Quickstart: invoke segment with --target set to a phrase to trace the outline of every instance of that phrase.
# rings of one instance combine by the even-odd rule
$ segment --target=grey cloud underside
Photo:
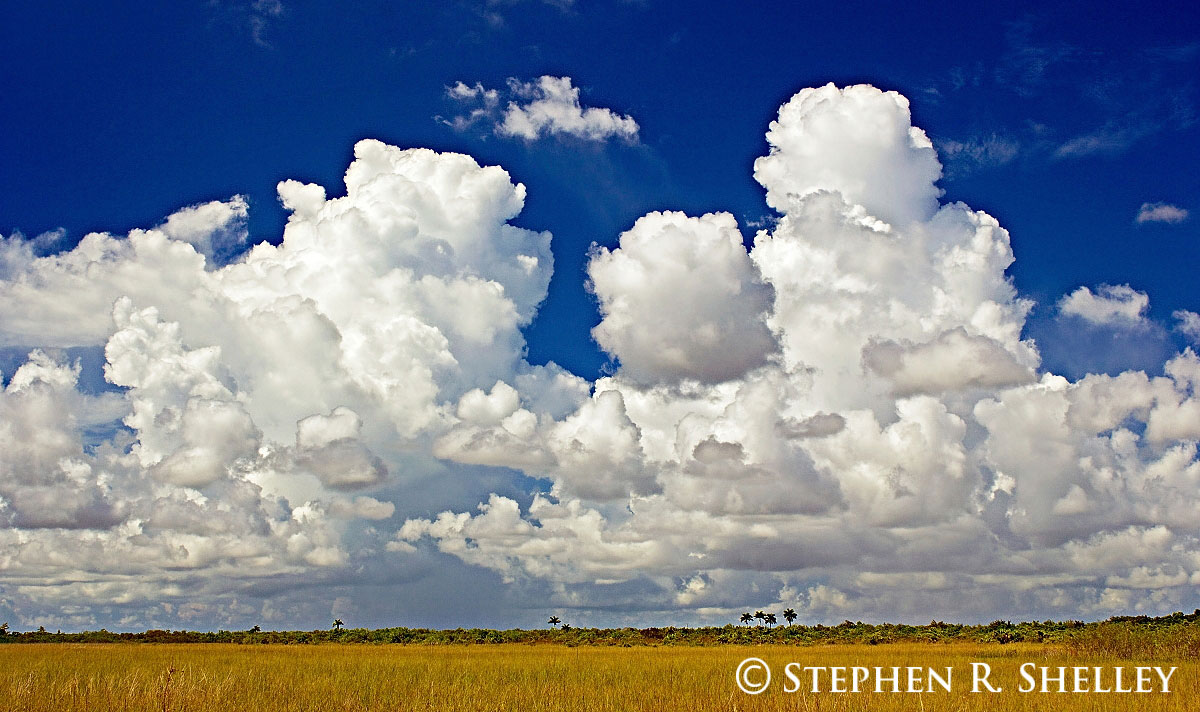
[[[616,610],[687,611],[692,620],[724,620],[735,610],[785,603],[812,619],[1102,615],[1190,606],[1200,575],[1199,359],[1189,349],[1170,359],[1159,378],[1136,372],[1068,380],[1040,370],[1037,347],[1020,336],[1032,303],[1019,296],[1005,273],[1013,259],[1007,232],[986,213],[938,201],[941,164],[925,133],[911,125],[907,99],[872,87],[804,89],[781,109],[754,173],[781,217],[746,249],[733,216],[650,213],[589,260],[588,278],[602,317],[593,335],[620,368],[595,382],[525,361],[521,329],[533,319],[551,275],[550,234],[513,227],[526,193],[499,167],[481,167],[469,157],[360,141],[340,199],[319,186],[283,181],[278,193],[291,214],[281,242],[244,251],[246,204],[239,198],[184,209],[154,229],[86,237],[70,251],[42,257],[19,236],[0,241],[0,344],[40,345],[0,391],[0,602],[29,621],[67,603],[78,626],[119,610],[126,621],[197,621],[223,605],[229,616],[278,620],[299,609],[298,586],[326,586],[331,610],[345,610],[380,585],[441,590],[433,557],[450,557],[599,623],[620,620]],[[1145,320],[1144,295],[1129,287],[1082,288],[1060,302],[1062,312],[1099,322]],[[106,379],[122,390],[89,395],[79,388],[80,371],[54,348],[104,347]],[[474,511],[461,502],[490,473],[520,473],[549,485],[528,499],[488,486]],[[108,422],[111,436],[85,448],[84,435]],[[481,86],[451,90],[499,106]]]

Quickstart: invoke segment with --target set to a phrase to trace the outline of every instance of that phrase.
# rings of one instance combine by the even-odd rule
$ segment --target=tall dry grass
[[[1097,657],[1062,647],[1030,644],[993,645],[955,644],[888,644],[873,646],[758,646],[621,648],[542,645],[406,646],[68,645],[0,646],[0,711],[225,712],[257,709],[271,712],[413,710],[514,712],[564,710],[630,711],[759,710],[1056,710],[1129,710],[1136,712],[1197,709],[1200,698],[1200,664],[1193,659],[1178,662],[1171,695],[1017,694],[1017,666],[1026,661],[1049,665],[1114,665],[1106,652]],[[952,693],[898,694],[782,693],[782,667],[790,661],[808,665],[955,667]],[[738,663],[750,655],[768,661],[777,680],[763,695],[748,696],[736,688],[733,673]],[[992,680],[1006,689],[1000,695],[970,694],[970,663],[974,661],[989,662],[994,669]]]
[[[1144,659],[1165,660],[1195,660],[1200,658],[1200,624],[1193,622],[1159,626],[1140,626],[1125,622],[1104,622],[1093,625],[1074,633],[1063,641],[1067,650],[1076,654],[1097,657],[1109,657],[1120,660]],[[1200,700],[1196,707],[1200,710]]]

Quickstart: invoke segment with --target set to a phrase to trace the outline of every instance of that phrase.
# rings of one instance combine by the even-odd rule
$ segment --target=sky
[[[0,617],[14,629],[201,629],[423,626],[539,627],[552,614],[576,626],[729,624],[745,610],[795,608],[803,622],[1102,618],[1200,607],[1200,412],[1197,86],[1200,14],[1182,3],[1103,8],[1081,3],[974,7],[563,0],[457,0],[429,3],[192,0],[173,3],[6,3],[0,130]]]

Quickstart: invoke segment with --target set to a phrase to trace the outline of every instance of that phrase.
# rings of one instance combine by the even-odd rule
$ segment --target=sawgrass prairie
[[[892,643],[883,645],[578,647],[548,644],[458,645],[271,645],[37,644],[0,646],[0,710],[113,711],[353,710],[526,711],[577,710],[731,710],[1134,710],[1200,710],[1200,664],[1192,655],[1161,652],[1153,660],[1068,649],[1057,644]],[[799,692],[789,693],[783,671],[788,662],[806,666],[953,668],[952,690],[915,693],[811,692],[811,679],[805,676]],[[1155,665],[1175,668],[1168,692],[1136,693],[1021,693],[1020,664],[1047,666],[1126,668]],[[762,695],[746,695],[735,683],[735,669],[747,657],[761,658],[772,668],[773,682]],[[972,662],[988,663],[998,693],[971,693]]]

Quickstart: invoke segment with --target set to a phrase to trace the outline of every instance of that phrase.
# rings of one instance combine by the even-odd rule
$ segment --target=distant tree
[[[8,622],[4,622],[3,624],[0,624],[0,634],[6,635],[8,634],[9,626]]]
[[[787,608],[783,613],[784,618],[786,619],[790,626],[796,619],[798,617],[796,613],[793,608]]]
[[[763,611],[759,610],[755,612],[753,617],[760,621],[765,621],[766,614]]]
[[[557,627],[561,621],[557,616],[551,616],[547,623],[553,627]]]
[[[566,623],[561,624],[561,630],[564,631],[568,631],[572,629],[572,628],[573,627]]]
[[[343,622],[340,618],[334,620],[332,626],[334,630],[339,630],[344,626]]]
[[[261,632],[261,627],[258,625],[254,625],[250,630],[249,632],[253,633],[257,633]]]
[[[740,622],[744,624],[749,624],[753,619],[753,615],[748,612],[741,613]]]
[[[775,626],[777,619],[774,613],[767,613],[764,618],[766,623],[771,626]]]

